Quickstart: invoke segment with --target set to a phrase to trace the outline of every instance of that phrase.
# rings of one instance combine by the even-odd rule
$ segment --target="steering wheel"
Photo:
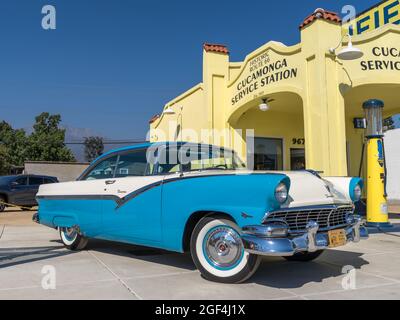
[[[217,168],[221,168],[227,170],[228,170],[228,166],[226,164],[223,164],[215,166],[216,170]]]

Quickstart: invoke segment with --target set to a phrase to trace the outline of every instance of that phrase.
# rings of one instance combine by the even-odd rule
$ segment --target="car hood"
[[[352,203],[351,199],[340,190],[336,189],[333,185],[309,172],[303,171],[296,172],[274,171],[249,171],[245,170],[231,171],[224,171],[210,171],[196,172],[185,174],[186,177],[192,176],[223,175],[235,174],[239,175],[254,174],[280,174],[285,175],[290,178],[291,183],[288,202],[283,207],[291,208],[294,207],[300,207],[320,205],[351,205]]]

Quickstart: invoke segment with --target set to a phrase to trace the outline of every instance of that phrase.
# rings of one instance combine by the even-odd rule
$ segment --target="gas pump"
[[[363,105],[366,121],[367,157],[367,227],[385,228],[392,227],[389,221],[386,184],[387,186],[387,173],[385,157],[383,126],[383,114],[384,102],[379,100],[374,99],[366,101]]]

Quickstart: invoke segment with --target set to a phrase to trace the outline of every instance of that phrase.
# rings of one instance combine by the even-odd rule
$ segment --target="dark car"
[[[48,176],[30,175],[18,175],[14,176],[0,176],[0,202],[4,202],[7,203],[19,206],[28,207],[32,207],[37,205],[36,199],[35,199],[40,185],[46,184],[57,183],[58,179],[55,177]],[[4,211],[7,205],[0,203],[0,212]]]

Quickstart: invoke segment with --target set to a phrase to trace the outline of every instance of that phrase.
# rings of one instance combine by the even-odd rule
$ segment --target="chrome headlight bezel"
[[[288,188],[285,183],[280,183],[275,189],[275,198],[278,203],[283,204],[288,200],[289,194]]]
[[[354,187],[353,194],[353,201],[356,202],[360,201],[362,197],[363,191],[362,185],[358,184]]]

